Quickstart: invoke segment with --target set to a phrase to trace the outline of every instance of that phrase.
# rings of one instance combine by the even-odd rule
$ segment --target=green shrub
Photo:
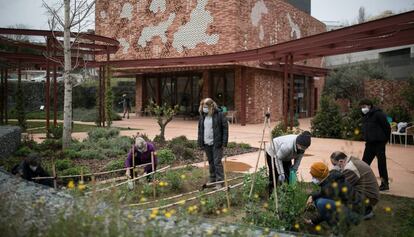
[[[88,132],[88,140],[92,141],[96,141],[102,138],[110,139],[109,138],[120,136],[119,135],[119,129],[115,128],[97,128]]]
[[[62,171],[67,169],[71,167],[72,165],[73,167],[73,164],[71,160],[67,159],[59,159],[61,160],[56,160],[55,165],[55,166],[58,171]]]
[[[107,171],[121,169],[125,167],[125,163],[124,165],[125,160],[123,159],[116,159],[111,161],[106,164],[104,170]]]
[[[39,149],[42,151],[49,150],[54,151],[61,150],[62,148],[62,140],[60,139],[46,139],[40,144],[39,145]]]
[[[30,147],[24,146],[20,148],[14,153],[14,155],[24,157],[28,155],[33,152],[32,149],[28,148]]]
[[[66,158],[71,159],[75,159],[79,157],[80,156],[78,152],[74,150],[70,149],[65,149],[63,152],[63,157]]]
[[[156,135],[153,141],[159,144],[165,144],[166,142],[165,138],[161,137],[163,136],[157,135]]]
[[[202,212],[206,214],[216,214],[217,211],[221,211],[224,207],[227,207],[227,203],[226,196],[225,192],[219,192],[214,195],[210,195],[201,201],[205,203],[201,207]]]
[[[169,184],[170,189],[176,191],[180,191],[182,188],[182,184],[181,173],[176,171],[170,171],[172,172],[168,172],[165,174],[165,178],[166,180]]]
[[[98,149],[92,149],[90,150],[83,150],[79,152],[78,153],[80,158],[83,159],[98,159],[100,160],[105,158],[104,153],[103,155],[102,150]]]
[[[320,108],[317,112],[315,116],[311,121],[312,126],[311,129],[313,135],[317,137],[340,138],[341,136],[342,116],[340,113],[339,107],[336,103],[333,97],[325,95],[321,97],[320,104]]]
[[[56,139],[61,139],[63,135],[63,126],[62,124],[58,124],[56,127],[53,127],[53,126],[49,128],[49,132],[55,140]]]
[[[362,117],[360,107],[355,104],[356,105],[352,106],[350,111],[343,117],[342,122],[342,137],[346,139],[358,140],[362,140]]]
[[[266,167],[263,167],[259,169],[259,170],[256,174],[252,198],[257,201],[258,201],[260,197],[262,199],[266,197],[268,192],[268,177],[266,173],[267,172]],[[251,181],[253,178],[253,174],[248,174],[244,176],[243,193],[243,198],[245,201],[249,201],[249,196],[251,185]],[[255,194],[257,194],[257,198],[254,198]]]
[[[250,149],[251,148],[250,144],[244,143],[240,143],[239,146],[241,149]]]
[[[227,147],[228,148],[236,148],[237,147],[237,143],[235,142],[228,142]]]
[[[195,155],[193,149],[191,148],[185,147],[180,144],[176,143],[169,146],[173,154],[175,154],[176,159],[185,161],[188,160],[193,160],[195,159]]]
[[[176,158],[173,152],[169,149],[162,149],[157,152],[158,163],[161,164],[165,164],[169,165],[173,163],[176,159]]]

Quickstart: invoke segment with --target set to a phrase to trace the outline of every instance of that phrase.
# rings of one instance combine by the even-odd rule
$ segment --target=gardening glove
[[[284,174],[280,174],[278,177],[278,181],[282,183],[284,182],[286,178]]]

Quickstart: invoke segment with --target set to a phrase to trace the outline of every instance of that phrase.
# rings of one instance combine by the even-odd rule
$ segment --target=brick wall
[[[399,80],[364,80],[364,96],[368,98],[375,98],[379,99],[381,108],[385,110],[393,107],[397,105],[402,105],[403,98],[401,96],[401,92],[408,84],[408,82]]]

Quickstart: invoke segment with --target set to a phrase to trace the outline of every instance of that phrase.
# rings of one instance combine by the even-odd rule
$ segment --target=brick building
[[[97,0],[96,5],[96,18],[95,22],[97,34],[117,39],[121,44],[120,50],[111,56],[111,60],[123,60],[180,57],[220,54],[229,53],[258,48],[312,35],[325,31],[325,25],[304,12],[283,0],[230,0],[226,1],[210,0]],[[196,114],[200,100],[205,97],[211,97],[220,105],[237,112],[243,123],[258,123],[263,121],[263,114],[269,108],[273,118],[280,119],[283,115],[283,72],[263,68],[258,60],[246,63],[236,62],[229,64],[215,64],[195,66],[156,67],[139,67],[119,69],[115,72],[120,75],[136,77],[136,109],[141,112],[150,98],[159,103],[179,104],[182,113]],[[325,79],[306,75],[294,75],[295,83],[294,110],[301,117],[313,116]],[[307,66],[322,67],[322,58],[317,58],[295,63]]]

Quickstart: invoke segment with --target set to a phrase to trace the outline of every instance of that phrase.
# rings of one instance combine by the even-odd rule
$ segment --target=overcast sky
[[[333,21],[354,23],[358,14],[358,10],[361,6],[365,7],[367,16],[376,15],[386,10],[391,10],[395,12],[402,12],[414,9],[414,0],[311,0],[312,8],[312,15],[319,20],[324,21]],[[0,0],[0,27],[5,27],[18,24],[23,24],[30,28],[48,29],[47,18],[45,14],[45,10],[42,6],[42,0]],[[59,0],[47,0],[47,2],[55,2]]]

